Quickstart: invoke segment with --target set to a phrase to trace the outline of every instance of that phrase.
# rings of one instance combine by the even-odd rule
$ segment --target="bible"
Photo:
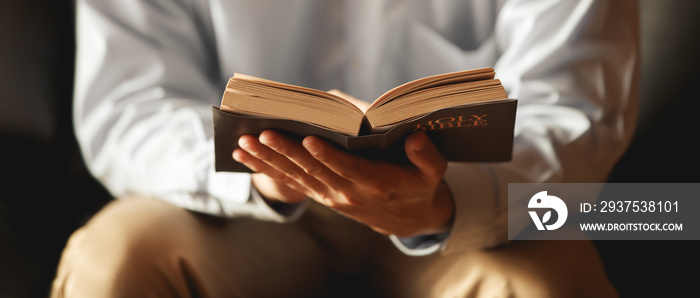
[[[517,99],[509,99],[505,90],[492,68],[475,69],[429,76],[402,84],[386,92],[368,105],[350,96],[334,91],[328,92],[264,79],[237,73],[228,82],[219,107],[212,106],[215,150],[215,171],[252,172],[248,168],[232,159],[232,153],[238,146],[238,137],[247,134],[256,135],[267,129],[274,129],[294,139],[300,140],[309,135],[316,135],[349,152],[368,158],[393,162],[407,162],[402,141],[411,133],[424,130],[449,161],[482,162],[510,161],[512,153],[513,133],[517,103]]]

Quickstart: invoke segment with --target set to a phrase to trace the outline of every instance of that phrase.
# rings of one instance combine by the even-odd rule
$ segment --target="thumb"
[[[408,158],[415,167],[427,178],[433,181],[441,181],[444,174],[447,168],[447,161],[445,157],[428,137],[426,133],[421,131],[412,134],[406,139],[405,148]]]

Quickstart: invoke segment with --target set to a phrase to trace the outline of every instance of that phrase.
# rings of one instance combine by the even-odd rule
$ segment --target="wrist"
[[[434,234],[447,232],[451,229],[454,218],[454,200],[451,192],[449,188],[446,183],[442,181],[436,190],[435,199],[436,208],[438,216],[436,222],[436,231]]]
[[[437,186],[434,194],[431,211],[428,215],[427,220],[422,229],[415,236],[423,235],[438,234],[449,232],[452,226],[454,215],[454,202],[451,191],[444,181]]]
[[[306,198],[304,194],[292,189],[288,186],[264,174],[255,173],[251,175],[252,186],[256,188],[263,199],[269,205],[278,203],[295,204],[303,202]]]

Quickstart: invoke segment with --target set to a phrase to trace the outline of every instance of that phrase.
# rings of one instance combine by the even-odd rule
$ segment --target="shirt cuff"
[[[402,252],[407,255],[414,256],[423,256],[435,253],[443,247],[446,239],[449,237],[449,232],[444,233],[416,236],[412,237],[400,238],[394,235],[390,235],[389,237],[393,244]]]
[[[253,218],[258,220],[278,222],[291,222],[299,218],[304,212],[308,205],[308,200],[299,204],[291,204],[277,203],[271,204],[266,201],[253,185],[249,174],[243,173],[213,172],[213,169],[208,182],[208,195],[214,198],[220,207],[215,209],[213,205],[208,208],[187,208],[197,211],[203,211],[207,213],[220,215],[228,217],[244,217]],[[211,200],[197,200],[200,201],[213,201]]]
[[[449,236],[445,241],[441,254],[449,254],[455,252],[464,251],[494,247],[507,242],[507,227],[508,221],[507,204],[503,204],[500,200],[505,195],[492,180],[495,175],[489,165],[484,164],[460,163],[450,162],[444,179],[454,197],[455,209],[454,219]]]

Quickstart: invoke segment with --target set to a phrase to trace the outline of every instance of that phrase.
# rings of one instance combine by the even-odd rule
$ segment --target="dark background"
[[[68,236],[112,197],[88,174],[79,154],[71,126],[71,103],[74,54],[73,5],[71,0],[0,1],[0,164],[3,192],[0,196],[0,297],[46,297],[62,249]],[[641,0],[642,40],[642,71],[639,125],[632,144],[611,175],[609,182],[657,183],[661,182],[700,183],[698,150],[700,98],[696,90],[700,85],[700,45],[697,31],[700,27],[700,0]],[[698,241],[597,241],[598,245],[610,279],[623,297],[677,296],[696,292],[696,269],[700,264],[700,246]]]

